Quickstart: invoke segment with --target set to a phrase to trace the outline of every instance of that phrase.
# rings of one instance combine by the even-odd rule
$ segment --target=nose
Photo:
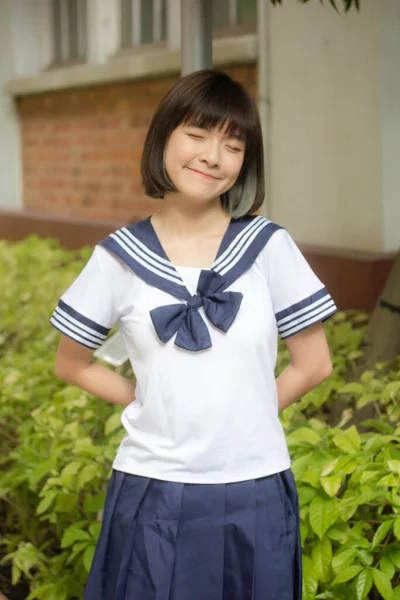
[[[203,147],[202,152],[199,158],[205,164],[209,167],[217,167],[220,165],[221,155],[220,142],[216,139],[209,139]]]

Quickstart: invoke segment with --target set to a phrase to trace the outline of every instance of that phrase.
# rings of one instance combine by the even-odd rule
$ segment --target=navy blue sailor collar
[[[209,349],[212,345],[209,330],[199,311],[201,306],[211,324],[225,334],[235,320],[244,296],[239,292],[225,290],[250,268],[271,236],[280,226],[260,216],[248,216],[238,219],[232,219],[223,238],[215,260],[211,268],[201,270],[195,296],[190,294],[178,272],[166,254],[151,223],[150,217],[131,226],[121,228],[102,240],[99,244],[123,261],[138,277],[183,302],[162,306],[149,311],[156,332],[161,342],[166,343],[176,334],[174,345],[188,351],[199,351]]]

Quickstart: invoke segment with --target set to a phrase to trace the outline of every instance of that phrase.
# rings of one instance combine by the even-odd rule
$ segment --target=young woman
[[[120,229],[98,244],[84,270],[62,297],[50,321],[63,333],[54,367],[58,377],[110,402],[126,406],[121,419],[127,433],[117,452],[108,489],[101,532],[84,596],[87,600],[299,600],[301,596],[301,560],[298,501],[285,439],[277,414],[330,375],[332,366],[321,322],[336,312],[330,294],[312,271],[286,230],[254,213],[263,201],[264,185],[261,133],[257,108],[245,89],[222,72],[200,71],[178,80],[162,101],[149,128],[142,159],[142,175],[147,195],[161,199],[158,213],[132,226]],[[136,378],[136,384],[92,361],[92,350],[100,346],[116,322],[123,336]],[[287,341],[291,362],[276,380],[277,332]]]

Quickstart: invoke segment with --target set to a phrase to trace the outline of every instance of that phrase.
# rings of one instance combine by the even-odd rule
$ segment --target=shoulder
[[[252,215],[239,220],[238,221],[239,226],[242,231],[241,236],[254,239],[259,238],[262,245],[262,254],[269,253],[276,247],[289,238],[291,239],[286,229],[277,223],[262,216],[258,215]]]

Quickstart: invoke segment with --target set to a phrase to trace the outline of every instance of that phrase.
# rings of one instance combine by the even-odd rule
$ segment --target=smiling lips
[[[212,180],[217,180],[218,178],[214,176],[210,175],[195,169],[188,167],[187,168],[193,172],[198,174],[202,176],[207,179]]]

